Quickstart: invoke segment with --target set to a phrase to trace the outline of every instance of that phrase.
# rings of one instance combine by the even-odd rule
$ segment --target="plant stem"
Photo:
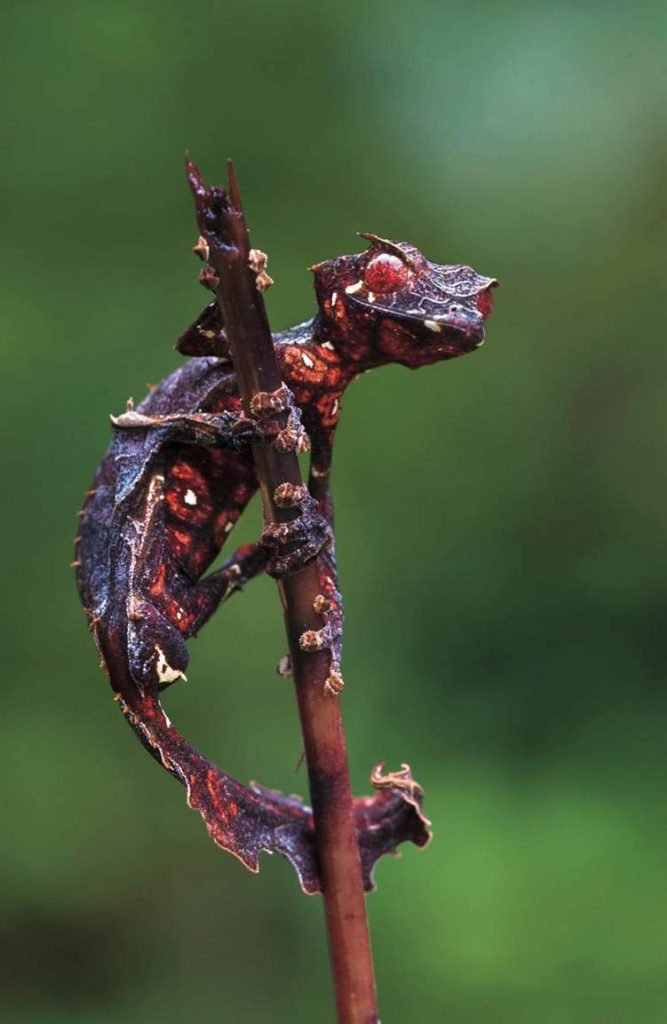
[[[363,888],[359,849],[354,825],[352,796],[344,733],[338,697],[325,695],[324,685],[329,673],[329,652],[303,652],[298,643],[302,632],[321,629],[322,619],[313,606],[320,590],[316,560],[300,571],[283,577],[278,583],[288,639],[307,764],[324,901],[331,965],[340,1024],[376,1024],[378,1019],[373,964]],[[229,192],[205,185],[195,165],[187,161],[187,171],[195,201],[200,231],[208,246],[207,260],[215,275],[208,278],[221,308],[244,408],[249,416],[252,398],[259,392],[276,392],[282,381],[262,296],[249,263],[250,243],[233,166],[228,162]],[[280,453],[271,445],[254,445],[253,452],[262,495],[266,522],[286,523],[295,517],[295,511],[278,506],[273,495],[280,484],[302,485],[296,453]]]

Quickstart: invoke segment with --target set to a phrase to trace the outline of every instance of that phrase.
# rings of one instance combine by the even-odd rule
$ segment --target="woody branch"
[[[298,640],[305,632],[321,630],[322,622],[319,575],[314,559],[298,572],[284,576],[278,583],[289,645],[309,779],[324,900],[331,964],[340,1024],[373,1024],[378,1020],[374,975],[363,890],[361,864],[355,827],[345,740],[338,698],[325,687],[329,674],[329,652],[302,650]],[[283,386],[263,300],[257,265],[251,266],[251,248],[233,165],[228,163],[229,190],[206,186],[195,164],[188,160],[186,167],[195,203],[204,254],[210,268],[207,281],[220,304],[245,412],[250,417],[257,409],[257,395],[277,393]],[[303,486],[296,451],[279,451],[274,445],[254,444],[253,452],[262,495],[266,524],[287,524],[299,513],[284,502],[284,495],[302,492]],[[283,412],[281,426],[285,428],[287,415]]]

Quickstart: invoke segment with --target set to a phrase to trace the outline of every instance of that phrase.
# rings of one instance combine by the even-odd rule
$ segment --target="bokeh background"
[[[486,346],[473,357],[421,370],[385,369],[364,378],[347,396],[335,459],[339,555],[347,615],[344,706],[355,790],[364,793],[373,761],[409,762],[425,787],[436,836],[429,850],[382,862],[369,904],[384,1024],[410,1021],[511,1024],[656,1024],[667,1019],[664,619],[665,599],[665,349],[660,288],[664,274],[666,137],[664,133],[665,7],[659,2],[502,3],[382,2],[211,4],[8,0],[2,17],[2,344],[4,589],[1,896],[3,1020],[10,1022],[313,1022],[333,1019],[320,901],[302,896],[286,861],[265,857],[258,878],[213,847],[179,787],[146,756],[120,718],[98,665],[69,570],[77,507],[109,438],[107,416],[180,363],[172,343],[205,301],[190,251],[196,228],[180,162],[188,146],[209,178],[221,178],[229,154],[237,163],[254,241],[270,253],[269,312],[277,330],[314,311],[308,263],[359,249],[357,229],[412,241],[437,262],[466,262],[502,280]],[[240,779],[306,792],[291,686],[273,672],[285,646],[274,585],[262,579],[225,609],[193,645],[190,683],[170,690],[167,709],[190,739]],[[255,507],[238,530],[251,539],[260,527]]]

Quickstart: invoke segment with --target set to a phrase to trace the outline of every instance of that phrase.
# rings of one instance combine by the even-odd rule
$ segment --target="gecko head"
[[[485,277],[465,265],[442,265],[430,262],[416,248],[405,242],[386,240],[371,234],[363,234],[370,244],[365,252],[324,262],[313,267],[322,329],[345,339],[351,356],[355,345],[360,346],[359,359],[373,365],[394,362],[413,368],[462,355],[479,347],[484,341],[484,322],[492,310],[492,289],[498,284],[494,278]]]

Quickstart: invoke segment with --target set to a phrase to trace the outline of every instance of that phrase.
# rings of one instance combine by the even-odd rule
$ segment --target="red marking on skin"
[[[181,561],[185,561],[190,559],[193,553],[193,539],[190,533],[185,531],[180,530],[168,525],[165,528],[165,533],[168,546],[177,558]]]
[[[491,315],[494,303],[494,297],[491,289],[489,288],[482,292],[477,297],[477,307],[482,316],[486,319]]]
[[[310,399],[312,393],[310,389],[306,387],[294,385],[293,387],[290,381],[290,385],[296,404],[301,407],[306,406]]]
[[[230,522],[232,525],[238,520],[238,513],[227,510],[220,513],[215,522],[214,535],[217,544],[221,546],[230,530],[229,526]]]
[[[166,565],[163,561],[159,566],[156,575],[149,588],[149,593],[154,597],[160,596],[165,591],[166,573]]]
[[[219,402],[219,410],[226,409],[233,411],[242,412],[242,401],[239,395],[225,395],[223,400]]]
[[[255,545],[250,543],[239,546],[237,550],[237,554],[240,560],[241,559],[249,555],[254,551]]]
[[[169,467],[166,483],[165,498],[168,511],[178,520],[196,525],[203,522],[210,516],[212,508],[208,486],[205,478],[201,473],[188,463],[178,462]]]
[[[336,379],[340,376],[339,365],[339,358],[336,352],[321,346],[309,346],[287,345],[282,352],[284,374],[288,379],[292,390],[294,384],[308,384],[315,388],[325,388],[329,390],[336,387]]]
[[[317,400],[316,405],[321,425],[326,428],[332,428],[337,424],[339,416],[339,410],[338,399],[328,394],[322,396]]]
[[[320,586],[321,592],[330,602],[333,610],[337,610],[338,613],[342,615],[341,596],[337,589],[335,581],[332,576],[325,574],[320,574]]]
[[[243,481],[235,486],[231,491],[230,500],[231,502],[241,508],[245,506],[248,500],[249,490],[247,482]]]
[[[213,448],[208,451],[208,457],[211,463],[218,469],[227,465],[234,465],[234,458],[230,453],[223,450]]]
[[[212,801],[216,813],[216,817],[219,822],[225,823],[227,818],[226,807],[226,802],[220,799],[220,795],[218,787],[218,778],[217,774],[214,770],[209,769],[206,774],[206,788]]]
[[[183,633],[188,633],[195,619],[195,614],[186,612],[182,607],[178,601],[171,599],[164,610],[164,612],[167,618]]]
[[[190,464],[182,462],[173,463],[169,468],[169,476],[184,482],[191,486],[207,486],[203,475]]]
[[[371,260],[365,268],[363,276],[365,284],[371,292],[382,294],[396,291],[405,286],[408,280],[409,272],[405,263],[398,257],[388,253],[383,253]]]

